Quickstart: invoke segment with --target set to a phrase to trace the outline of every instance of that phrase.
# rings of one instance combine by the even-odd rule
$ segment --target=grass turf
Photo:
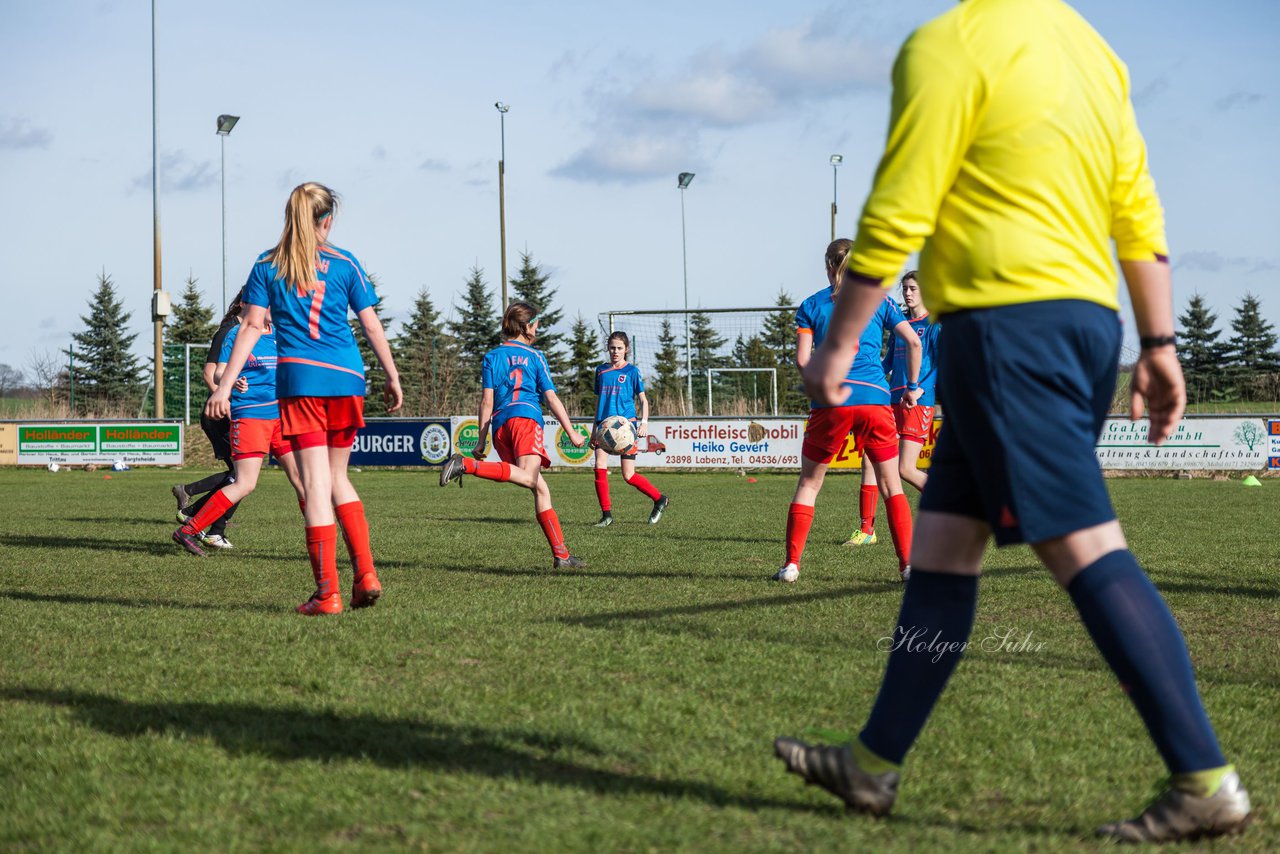
[[[591,478],[573,472],[549,477],[569,544],[591,567],[555,574],[525,491],[466,478],[466,488],[438,489],[434,472],[369,472],[352,475],[367,505],[386,596],[374,609],[317,620],[291,613],[312,588],[296,508],[282,474],[269,472],[228,531],[236,550],[198,561],[172,546],[172,481],[199,476],[189,471],[49,472],[0,469],[0,733],[0,849],[135,849],[726,850],[1053,850],[1086,848],[1095,825],[1137,812],[1164,771],[1145,732],[1060,593],[1025,548],[990,553],[973,644],[910,758],[895,814],[884,822],[846,814],[834,799],[784,773],[769,746],[773,736],[819,730],[855,731],[870,708],[886,656],[876,645],[893,627],[902,590],[881,510],[881,545],[842,549],[856,502],[856,478],[832,476],[820,501],[800,584],[785,587],[765,580],[778,567],[791,475],[654,474],[674,499],[660,526],[645,525],[650,503],[612,476],[615,525],[599,531]],[[1260,820],[1236,845],[1244,849],[1280,849],[1269,813],[1279,787],[1280,555],[1272,481],[1255,490],[1230,482],[1134,479],[1108,481],[1134,548],[1186,631],[1210,716],[1253,796]]]

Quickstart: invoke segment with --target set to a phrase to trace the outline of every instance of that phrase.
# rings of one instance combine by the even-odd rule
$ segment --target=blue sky
[[[947,0],[868,0],[846,3],[511,3],[221,1],[201,4],[158,0],[158,109],[164,285],[176,298],[191,273],[211,303],[221,304],[220,159],[214,119],[222,112],[243,117],[226,143],[228,293],[242,285],[254,256],[277,240],[287,190],[304,179],[321,180],[345,196],[332,240],[355,253],[381,280],[388,314],[402,319],[422,286],[447,313],[473,264],[496,289],[499,277],[497,182],[499,99],[512,105],[506,121],[508,255],[513,272],[525,247],[550,271],[567,313],[682,306],[680,202],[676,173],[698,173],[686,196],[690,303],[711,307],[770,304],[781,286],[800,299],[824,284],[820,258],[829,234],[832,153],[841,153],[838,231],[851,233],[885,134],[891,57],[911,28],[953,5]],[[144,0],[4,0],[0,41],[6,72],[0,80],[0,234],[6,254],[3,290],[12,315],[0,362],[24,369],[33,353],[65,349],[103,269],[112,276],[132,313],[139,354],[149,354],[152,262],[150,3]],[[1195,291],[1206,296],[1224,328],[1244,292],[1261,296],[1266,317],[1280,326],[1280,200],[1280,131],[1280,4],[1270,0],[1081,0],[1075,4],[1130,65],[1138,114],[1168,218],[1179,312]]]

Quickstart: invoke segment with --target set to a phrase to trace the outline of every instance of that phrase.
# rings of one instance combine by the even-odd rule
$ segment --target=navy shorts
[[[920,503],[921,511],[955,514],[981,519],[990,526],[998,545],[1042,542],[1115,519],[1094,450],[1114,393],[1121,340],[1119,314],[1094,302],[1058,300],[958,312],[941,318],[946,333],[939,337],[938,395],[945,417]]]

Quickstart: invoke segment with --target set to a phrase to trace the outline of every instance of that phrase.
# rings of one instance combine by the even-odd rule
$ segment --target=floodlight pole
[[[508,302],[507,256],[506,249],[505,218],[505,116],[510,109],[509,105],[499,101],[493,104],[500,114],[500,129],[501,139],[500,158],[498,166],[499,186],[500,230],[501,265],[501,303],[500,314],[505,314]]]
[[[151,7],[152,77],[153,197],[153,306],[157,296],[162,290],[161,240],[158,187],[159,183],[158,160],[157,103],[156,38],[156,2],[152,0]],[[155,418],[164,418],[163,317],[153,317],[154,396]]]
[[[226,273],[227,263],[226,240],[225,169],[225,140],[238,121],[240,117],[223,114],[217,118],[217,133],[220,138],[221,150],[221,206],[222,228],[222,310],[225,315],[227,305],[226,292]]]
[[[693,415],[693,389],[691,365],[691,342],[688,291],[687,260],[687,247],[684,192],[691,183],[696,174],[689,172],[683,172],[678,175],[678,186],[680,190],[681,208],[682,242],[682,253],[684,288],[684,313],[686,340],[686,364],[688,415]]]
[[[837,182],[838,166],[842,163],[843,157],[837,153],[830,156],[830,161],[833,171],[833,198],[831,206],[831,240],[834,241],[836,237],[837,194]]]

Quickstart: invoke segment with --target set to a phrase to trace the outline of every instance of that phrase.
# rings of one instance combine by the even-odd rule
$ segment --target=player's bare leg
[[[899,445],[899,474],[902,481],[911,485],[919,492],[923,492],[927,479],[927,474],[918,468],[918,462],[923,445],[910,438],[901,438]]]
[[[572,555],[565,544],[558,517],[552,505],[551,493],[547,484],[541,473],[542,457],[537,455],[523,455],[518,458],[516,465],[512,467],[512,482],[516,482],[515,475],[519,471],[521,479],[529,480],[533,494],[536,517],[552,550],[553,558],[553,569],[586,567],[585,562]]]

